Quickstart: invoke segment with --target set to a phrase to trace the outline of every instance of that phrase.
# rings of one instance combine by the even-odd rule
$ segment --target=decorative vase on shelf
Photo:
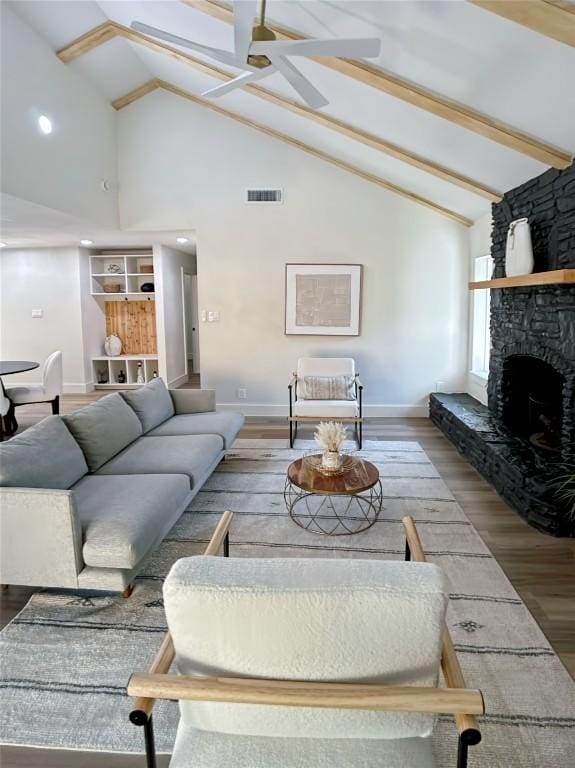
[[[507,235],[505,266],[506,276],[511,277],[533,273],[534,262],[531,235],[529,224],[527,218],[521,218],[510,223]]]
[[[123,385],[126,381],[126,375],[124,371],[120,370],[117,377],[117,382]]]
[[[140,385],[142,385],[145,383],[143,371],[143,367],[141,362],[139,362],[137,368],[137,376],[136,383]]]
[[[119,356],[122,351],[122,343],[119,337],[113,334],[106,337],[104,344],[104,348],[106,356]]]

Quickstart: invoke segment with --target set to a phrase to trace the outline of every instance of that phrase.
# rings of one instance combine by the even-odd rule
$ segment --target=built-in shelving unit
[[[92,358],[93,374],[93,379],[96,387],[100,389],[122,389],[135,388],[142,385],[137,383],[138,365],[141,364],[145,383],[151,381],[158,372],[159,361],[158,355],[138,355],[100,356]],[[125,376],[125,381],[120,380],[122,371]]]
[[[499,278],[485,281],[473,282],[469,283],[469,290],[510,288],[523,286],[575,284],[575,269],[562,269],[528,274],[513,277]]]
[[[146,283],[154,283],[154,273],[149,271],[143,271],[144,267],[153,268],[153,257],[151,251],[143,251],[139,253],[96,253],[91,255],[91,295],[104,297],[108,300],[137,299],[154,299],[155,291],[142,291],[141,286]],[[113,286],[120,286],[116,292],[105,291],[105,286]]]

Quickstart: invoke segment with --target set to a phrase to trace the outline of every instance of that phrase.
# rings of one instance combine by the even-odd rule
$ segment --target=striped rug
[[[408,513],[415,518],[429,560],[442,566],[449,580],[451,596],[448,624],[469,685],[483,690],[488,711],[482,721],[483,743],[471,749],[470,768],[557,768],[575,765],[575,685],[529,612],[417,442],[367,442],[363,455],[379,467],[383,490],[383,511],[374,527],[358,535],[328,538],[302,530],[287,516],[283,496],[286,466],[312,444],[299,441],[298,450],[289,450],[283,440],[239,440],[152,557],[129,600],[107,594],[42,591],[34,595],[24,609],[2,632],[0,652],[1,678],[0,738],[5,744],[128,753],[143,752],[143,733],[127,721],[130,704],[124,690],[131,671],[146,669],[155,654],[165,629],[161,589],[166,572],[177,558],[201,553],[222,511],[229,509],[236,513],[231,532],[232,557],[304,557],[401,559],[405,550],[400,518]],[[158,752],[170,753],[178,718],[177,705],[161,701],[154,711]],[[441,717],[435,735],[437,766],[455,765],[456,733],[451,718]]]

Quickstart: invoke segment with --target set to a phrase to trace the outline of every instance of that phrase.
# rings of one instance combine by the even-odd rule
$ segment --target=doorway
[[[185,367],[190,385],[199,386],[200,368],[199,336],[198,327],[197,275],[186,272],[182,269],[182,286],[183,306],[184,340]]]

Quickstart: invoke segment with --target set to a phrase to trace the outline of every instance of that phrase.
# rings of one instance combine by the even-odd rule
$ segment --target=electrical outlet
[[[435,391],[438,392],[445,392],[446,385],[446,381],[436,381],[435,384]]]
[[[43,316],[43,310],[41,309],[32,309],[31,312],[31,317],[34,318],[42,318]]]
[[[237,398],[240,399],[247,399],[247,389],[245,388],[238,388],[237,391]]]
[[[201,320],[204,322],[206,322],[207,318],[207,314],[206,310],[202,310],[201,313]]]

